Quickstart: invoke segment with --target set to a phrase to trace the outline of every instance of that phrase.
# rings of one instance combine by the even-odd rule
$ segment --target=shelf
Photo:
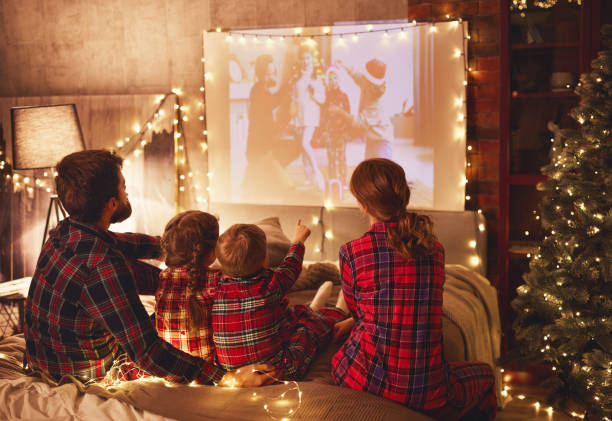
[[[536,252],[540,242],[536,241],[510,241],[508,251],[509,253],[519,255],[524,255],[528,253],[532,254]]]
[[[511,47],[512,50],[539,50],[543,49],[570,48],[579,48],[580,44],[577,42],[562,42],[558,43],[554,42],[542,42],[538,43],[520,43],[512,44]]]
[[[543,175],[522,175],[515,174],[511,175],[508,175],[507,180],[509,185],[535,185],[543,181],[547,180],[547,176]]]
[[[524,92],[512,91],[512,99],[540,99],[563,98],[563,99],[570,98],[579,98],[579,95],[571,90],[566,90],[562,91],[556,91],[534,92]]]

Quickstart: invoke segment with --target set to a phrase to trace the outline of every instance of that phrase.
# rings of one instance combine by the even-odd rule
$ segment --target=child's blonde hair
[[[164,261],[168,267],[175,268],[186,266],[189,279],[187,294],[188,294],[188,318],[190,331],[194,332],[202,327],[206,316],[203,304],[196,299],[199,284],[205,275],[203,271],[204,258],[214,249],[219,236],[219,226],[217,218],[207,213],[195,210],[191,210],[177,214],[167,223],[161,241],[162,248],[166,256]]]
[[[235,224],[230,227],[219,237],[216,248],[217,257],[221,265],[223,272],[230,276],[241,277],[250,275],[258,271],[261,267],[266,255],[266,236],[263,230],[255,224]]]

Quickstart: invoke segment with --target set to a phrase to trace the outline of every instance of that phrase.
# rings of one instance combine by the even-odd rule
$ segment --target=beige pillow
[[[291,245],[291,240],[284,234],[278,217],[269,217],[254,223],[258,226],[265,232],[267,243],[267,250],[269,258],[269,264],[270,268],[274,268],[278,267],[286,255]]]
[[[317,289],[324,281],[331,281],[335,284],[340,284],[340,275],[338,267],[331,263],[314,263],[306,267],[305,267],[291,289],[291,291],[296,291],[308,289]]]

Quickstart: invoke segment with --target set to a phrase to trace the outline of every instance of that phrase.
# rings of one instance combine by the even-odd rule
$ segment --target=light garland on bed
[[[297,381],[291,381],[281,380],[273,376],[266,372],[259,372],[270,378],[276,383],[281,383],[290,387],[278,395],[266,400],[263,407],[270,419],[283,421],[288,420],[294,416],[300,407],[302,402],[302,392]],[[227,379],[220,387],[227,387],[231,389],[236,389],[236,383],[234,379]],[[258,399],[261,395],[253,392],[250,399],[254,400]],[[291,402],[291,395],[294,395],[295,405],[289,405]],[[252,370],[253,374],[258,370]],[[241,369],[237,369],[238,374]],[[215,386],[219,386],[217,383]]]
[[[251,401],[263,400],[263,408],[267,415],[273,420],[281,421],[290,419],[296,414],[302,403],[302,393],[298,382],[281,380],[265,372],[259,372],[261,375],[265,375],[272,379],[275,383],[280,383],[289,387],[280,394],[271,397],[267,397],[264,393],[253,392],[250,397]],[[110,389],[121,386],[127,381],[154,382],[163,382],[166,386],[171,387],[176,385],[160,377],[152,376],[145,371],[141,369],[124,354],[115,360],[106,375],[99,383],[103,387]],[[221,385],[216,383],[213,386],[231,389],[239,389],[235,379],[231,378],[226,378]],[[193,387],[205,387],[192,381],[188,386]],[[91,384],[95,381],[90,381],[83,384]],[[0,354],[0,360],[5,356]],[[236,369],[237,373],[240,373],[240,369]],[[254,369],[253,373],[258,372]]]

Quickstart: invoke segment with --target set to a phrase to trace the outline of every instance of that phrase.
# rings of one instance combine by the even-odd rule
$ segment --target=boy
[[[324,283],[317,293],[310,306],[297,305],[290,310],[286,293],[296,280],[301,270],[304,252],[304,243],[311,231],[298,220],[295,229],[294,240],[286,256],[277,269],[269,270],[265,232],[255,225],[245,224],[233,225],[219,237],[216,253],[224,273],[219,282],[212,310],[213,336],[219,362],[225,368],[238,368],[256,361],[264,361],[278,368],[282,378],[288,380],[299,380],[305,375],[316,353],[330,342],[334,324],[346,317],[346,312],[337,308],[320,308],[331,292],[331,282]]]

